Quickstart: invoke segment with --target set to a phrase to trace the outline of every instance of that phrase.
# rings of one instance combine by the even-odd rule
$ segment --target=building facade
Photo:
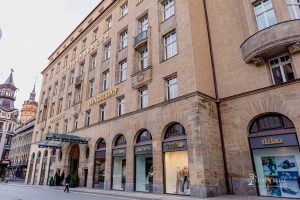
[[[30,97],[26,102],[25,100],[22,106],[20,118],[21,123],[24,123],[31,119],[37,115],[37,110],[38,104],[35,100],[36,93],[35,92],[35,86],[36,88],[35,84],[34,87],[31,93],[30,92]]]
[[[49,58],[49,64],[42,72],[44,78],[40,96],[40,102],[31,151],[32,173],[27,173],[27,184],[47,184],[47,180],[57,171],[80,175],[80,186],[104,189],[161,193],[207,197],[228,193],[299,198],[299,172],[300,162],[298,135],[300,125],[298,77],[300,60],[299,47],[299,2],[276,0],[209,1],[183,0],[149,1],[105,0],[98,5],[53,53]]]
[[[0,174],[2,178],[5,174],[7,165],[10,164],[9,158],[9,154],[11,147],[12,135],[13,137],[15,127],[18,122],[18,111],[14,106],[14,102],[16,98],[15,93],[17,89],[14,84],[13,77],[13,69],[7,80],[2,84],[0,84],[0,153],[1,157],[0,164]]]

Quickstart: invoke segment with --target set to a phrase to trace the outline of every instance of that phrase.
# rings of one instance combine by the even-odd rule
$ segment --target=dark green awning
[[[39,144],[39,148],[50,148],[61,149],[65,142],[66,143],[72,143],[83,144],[87,144],[89,140],[89,138],[76,136],[75,135],[63,134],[53,133],[49,133],[46,135],[46,139]]]

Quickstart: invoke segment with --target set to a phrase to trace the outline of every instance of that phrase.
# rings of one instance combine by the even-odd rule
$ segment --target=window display
[[[153,163],[152,154],[148,154],[146,155],[137,155],[136,158],[136,191],[145,192],[152,192],[153,190]]]
[[[188,155],[187,151],[179,151],[177,152],[166,152],[165,155],[165,175],[166,180],[165,185],[166,189],[166,193],[175,194],[179,194],[188,195],[190,194],[189,185],[190,185],[189,180],[188,156]]]
[[[254,150],[253,153],[255,161],[256,168],[259,188],[260,194],[264,196],[284,197],[293,198],[300,198],[300,179],[299,174],[300,158],[299,147],[281,147],[283,148],[264,149]]]
[[[114,157],[113,160],[113,188],[111,189],[118,190],[125,190],[126,174],[126,157]]]

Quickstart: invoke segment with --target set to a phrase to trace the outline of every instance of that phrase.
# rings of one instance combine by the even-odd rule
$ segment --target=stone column
[[[127,141],[126,156],[126,178],[125,191],[131,192],[134,191],[134,168],[135,170],[134,161],[134,147],[130,144],[128,144],[129,139],[129,137]]]
[[[153,178],[153,193],[158,194],[163,194],[164,192],[164,172],[163,174],[164,168],[163,160],[162,145],[161,140],[157,139],[155,140],[153,140]],[[160,135],[159,133],[158,135]]]

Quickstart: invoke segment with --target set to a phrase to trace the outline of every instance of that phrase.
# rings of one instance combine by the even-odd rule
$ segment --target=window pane
[[[272,69],[272,71],[274,79],[275,84],[283,83],[283,80],[281,72],[280,67],[276,67]]]
[[[295,78],[291,64],[292,63],[287,63],[289,64],[285,64],[283,67],[285,74],[286,80],[289,81],[294,80]]]
[[[259,15],[261,16],[257,16],[257,21],[259,29],[260,30],[261,30],[267,27],[267,25],[265,21],[264,15]]]
[[[266,13],[268,19],[269,25],[270,26],[271,26],[277,23],[277,21],[274,10],[271,10]]]

